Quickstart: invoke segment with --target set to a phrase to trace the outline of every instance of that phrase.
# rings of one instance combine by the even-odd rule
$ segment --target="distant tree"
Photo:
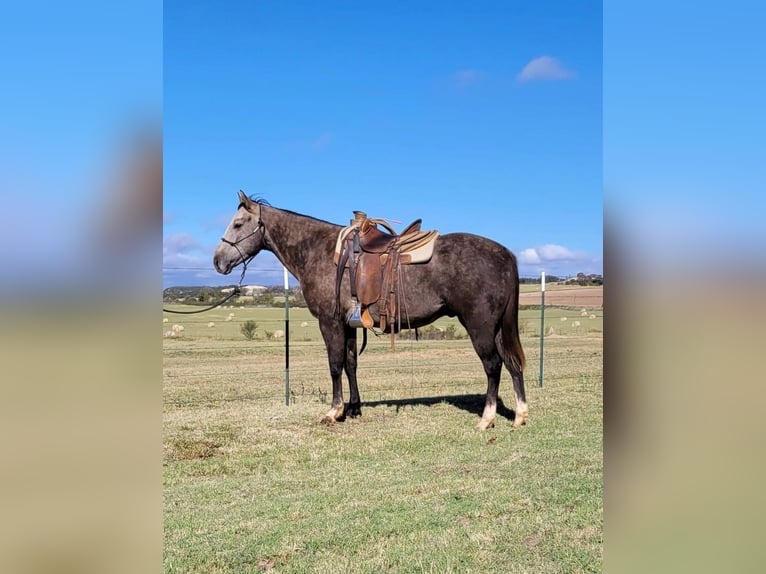
[[[541,284],[541,276],[536,277],[520,277],[519,281],[521,285],[522,284]],[[560,282],[562,280],[558,276],[552,275],[546,275],[546,283]]]
[[[274,302],[274,294],[270,292],[266,292],[253,298],[256,305],[272,306]]]
[[[571,285],[575,284],[581,286],[596,286],[603,285],[603,276],[596,274],[585,274],[581,272],[574,277],[566,280],[565,284]]]

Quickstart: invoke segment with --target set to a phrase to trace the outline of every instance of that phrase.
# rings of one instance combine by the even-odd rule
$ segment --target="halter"
[[[259,208],[259,217],[256,228],[249,234],[235,242],[230,241],[222,236],[221,241],[235,248],[242,258],[242,270],[238,284],[228,296],[222,300],[204,309],[192,311],[176,311],[162,308],[164,312],[179,314],[194,314],[208,311],[221,305],[233,297],[241,294],[241,288],[247,268],[248,263],[256,256],[254,255],[246,258],[238,246],[239,243],[253,236],[259,231],[263,234],[265,227],[263,223]]]
[[[243,266],[240,278],[239,284],[240,288],[248,265],[248,263],[256,256],[254,255],[247,258],[237,245],[253,236],[260,231],[263,235],[265,229],[261,215],[261,211],[259,208],[258,221],[256,227],[251,233],[234,242],[228,240],[224,237],[221,238],[221,241],[235,248],[242,258],[242,264]]]

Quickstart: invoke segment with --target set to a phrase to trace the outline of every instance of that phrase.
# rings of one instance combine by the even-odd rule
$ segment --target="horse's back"
[[[451,233],[440,236],[437,240],[432,261],[436,267],[444,268],[448,266],[455,269],[456,273],[499,273],[503,275],[509,272],[518,279],[517,261],[514,254],[505,246],[489,238],[469,233]]]
[[[472,313],[481,312],[477,304],[479,300],[486,301],[494,314],[501,314],[509,298],[513,297],[518,289],[518,272],[516,258],[510,250],[496,241],[470,233],[453,233],[438,236],[431,260],[427,263],[404,266],[403,271],[406,278],[406,296],[413,316],[434,318],[443,314],[465,316]]]

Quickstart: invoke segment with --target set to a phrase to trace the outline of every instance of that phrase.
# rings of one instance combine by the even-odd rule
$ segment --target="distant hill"
[[[209,305],[220,301],[230,294],[236,285],[224,286],[177,286],[169,287],[163,290],[163,303],[178,303],[190,305]],[[284,285],[263,286],[255,285],[242,286],[241,295],[231,300],[231,304],[265,306],[284,306]],[[571,277],[564,279],[552,275],[545,278],[551,287],[556,283],[565,286],[571,286],[590,287],[603,285],[603,276],[598,274],[590,274],[578,273],[576,277]],[[306,306],[300,286],[290,287],[290,306]],[[540,284],[540,277],[535,278],[521,278],[520,284]],[[601,301],[594,301],[593,305],[601,305]]]
[[[560,277],[553,275],[547,275],[546,280],[547,284],[560,283],[568,285],[591,286],[596,286],[603,285],[603,276],[600,274],[587,274],[580,272],[574,277]],[[520,277],[520,284],[541,284],[541,279],[540,275],[535,277]]]
[[[191,305],[208,305],[221,300],[231,293],[237,285],[227,285],[225,286],[177,286],[169,287],[163,290],[163,303],[179,303]],[[276,306],[283,306],[284,296],[284,285],[269,286],[247,285],[241,287],[241,295],[233,299],[232,303],[242,304]],[[290,292],[291,305],[305,305],[300,287],[291,287]]]
[[[603,285],[603,276],[599,274],[585,274],[581,272],[577,274],[577,276],[573,278],[568,278],[564,283],[567,285],[592,286],[598,286]]]
[[[163,302],[181,302],[187,299],[197,299],[206,296],[212,296],[212,298],[225,296],[224,290],[228,288],[229,294],[235,285],[218,287],[198,286],[176,286],[167,288],[163,290]]]

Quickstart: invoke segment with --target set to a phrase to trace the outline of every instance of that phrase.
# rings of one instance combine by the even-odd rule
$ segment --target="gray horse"
[[[516,257],[507,248],[487,238],[467,233],[450,233],[438,237],[430,262],[401,266],[400,284],[406,306],[408,328],[424,327],[442,316],[456,316],[467,332],[484,368],[488,382],[484,410],[476,428],[483,431],[495,424],[499,386],[503,363],[509,371],[513,382],[516,405],[513,428],[525,425],[528,415],[523,374],[525,359],[518,328],[519,277]],[[361,415],[361,402],[356,379],[357,356],[357,331],[344,320],[352,311],[352,299],[348,280],[343,281],[340,314],[336,308],[336,265],[334,261],[336,242],[342,226],[271,206],[265,201],[251,199],[240,191],[238,208],[214,254],[214,266],[219,273],[228,274],[235,267],[264,250],[271,251],[299,281],[309,310],[317,319],[326,346],[333,389],[332,404],[323,421],[329,423]],[[345,370],[348,379],[350,394],[348,406],[343,403],[342,374]]]

